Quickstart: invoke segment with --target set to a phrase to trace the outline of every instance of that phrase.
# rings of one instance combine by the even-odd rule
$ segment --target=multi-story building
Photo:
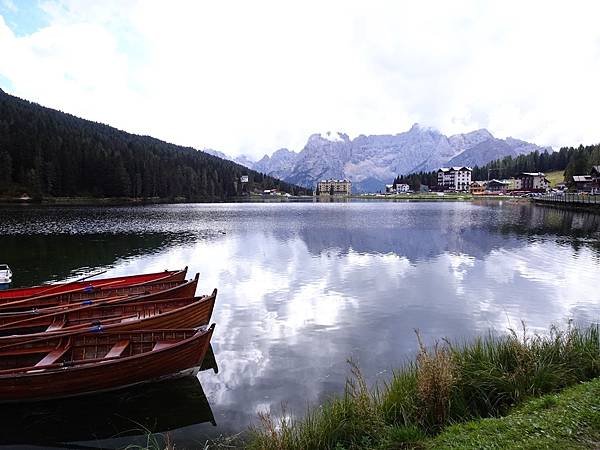
[[[335,195],[351,195],[351,181],[347,180],[335,180],[332,179],[328,180],[323,180],[318,182],[316,191],[317,195],[322,195],[326,194]]]
[[[594,178],[590,175],[575,175],[571,178],[573,179],[572,185],[576,188],[577,192],[582,192],[591,193],[594,188]]]
[[[487,182],[486,191],[491,192],[495,192],[504,193],[508,191],[511,183],[509,182],[510,181],[493,179]]]
[[[482,195],[485,193],[485,189],[486,185],[485,181],[473,181],[470,186],[470,193],[473,195]]]
[[[468,167],[452,167],[448,168],[440,168],[437,173],[438,179],[438,187],[443,190],[460,191],[469,191],[471,184],[471,179],[472,169]]]
[[[576,175],[572,176],[572,182],[570,183],[571,187],[575,187],[578,192],[583,192],[595,194],[600,194],[600,166],[593,166],[591,170],[589,175]]]
[[[509,191],[517,191],[521,190],[522,184],[522,182],[520,178],[511,178],[507,180],[504,180],[509,183],[508,188]]]
[[[517,176],[517,177],[521,182],[520,190],[534,192],[544,192],[548,189],[550,184],[548,180],[545,178],[545,174],[541,172],[534,173],[530,173],[524,172]]]

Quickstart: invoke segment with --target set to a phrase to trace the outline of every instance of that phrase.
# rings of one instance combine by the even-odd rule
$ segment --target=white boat
[[[8,265],[6,264],[0,264],[0,284],[11,283],[12,279],[12,272]]]

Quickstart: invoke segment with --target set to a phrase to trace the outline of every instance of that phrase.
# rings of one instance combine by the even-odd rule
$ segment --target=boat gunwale
[[[16,378],[27,378],[52,375],[62,371],[71,373],[99,366],[104,367],[108,367],[116,364],[123,363],[148,356],[171,351],[199,339],[204,335],[209,334],[207,342],[210,343],[215,326],[215,322],[209,326],[205,327],[174,329],[141,330],[135,331],[112,331],[93,333],[75,333],[78,334],[122,334],[126,333],[133,334],[159,332],[188,331],[194,330],[194,334],[188,338],[183,339],[165,347],[134,355],[107,359],[106,357],[101,358],[97,358],[68,366],[64,366],[63,363],[57,363],[45,366],[30,366],[21,368],[0,370],[0,380],[8,380]]]
[[[106,325],[93,325],[86,323],[78,328],[75,326],[69,329],[68,327],[63,330],[48,331],[26,334],[16,334],[0,336],[0,351],[16,346],[29,342],[38,342],[52,338],[51,339],[86,333],[110,331],[117,329],[121,326],[137,326],[149,321],[172,316],[199,307],[204,304],[212,301],[212,305],[209,317],[212,317],[217,293],[217,289],[214,289],[213,293],[209,295],[158,300],[152,302],[168,302],[174,300],[192,300],[187,304],[168,311],[135,320],[127,323],[119,322],[110,322]],[[135,316],[131,315],[123,315],[111,319],[114,321]],[[7,343],[4,342],[13,339],[21,339],[20,341]],[[142,328],[138,331],[147,331]]]
[[[126,275],[95,280],[91,281],[99,283],[104,282],[104,284],[95,285],[88,283],[84,286],[66,290],[65,291],[45,292],[72,284],[77,283],[83,283],[85,282],[72,281],[68,282],[8,289],[0,292],[0,305],[13,301],[42,299],[61,294],[78,293],[90,287],[97,289],[116,287],[139,286],[156,282],[160,282],[170,278],[173,278],[183,274],[184,280],[188,270],[188,266],[184,266],[186,268],[172,271],[166,270],[159,272],[153,272],[144,274]],[[31,296],[25,295],[19,295],[11,296],[6,294],[17,293],[20,291],[26,291],[32,289],[40,289],[47,288],[40,292]],[[130,284],[126,284],[127,278],[144,277],[151,277],[156,275],[157,278]],[[121,286],[120,283],[125,283]]]
[[[75,312],[84,311],[94,308],[104,308],[117,307],[131,303],[138,303],[152,306],[152,305],[160,302],[165,303],[180,300],[180,301],[193,299],[200,302],[217,296],[217,289],[214,289],[212,293],[208,295],[179,297],[150,300],[145,302],[141,302],[133,298],[119,298],[114,301],[99,302],[95,304],[83,305],[78,305],[72,308],[67,307],[57,311],[50,311],[46,313],[39,313],[42,309],[38,310],[29,317],[16,320],[12,322],[8,322],[0,325],[0,332],[7,329],[13,328],[18,325],[27,326],[28,322],[50,317],[57,317]],[[0,344],[4,338],[11,337],[32,335],[37,333],[31,333],[27,334],[19,334],[0,336]],[[62,333],[60,329],[53,331],[44,331],[39,333],[51,334]],[[113,318],[125,317],[125,315]],[[175,311],[171,309],[168,313]],[[103,319],[94,319],[100,321]],[[189,302],[192,304],[195,302]]]
[[[34,300],[51,298],[55,296],[81,293],[79,290],[74,292],[63,292],[33,299],[23,299],[2,303],[0,299],[0,316],[24,314],[40,314],[40,311],[48,311],[49,314],[51,309],[57,309],[81,306],[87,306],[82,304],[82,300],[70,300],[59,303],[53,306],[49,306],[40,308],[32,308],[21,310],[11,311],[12,308],[18,308],[25,304],[29,301]],[[190,280],[185,280],[176,285],[166,289],[157,291],[131,295],[126,294],[95,298],[84,301],[89,301],[91,306],[95,305],[98,306],[103,302],[114,301],[143,301],[143,298],[155,295],[163,295],[173,290],[189,286],[193,283],[197,283],[199,279],[199,273],[196,273],[195,278]],[[123,289],[129,286],[123,286],[114,288],[108,287],[107,290],[114,289]],[[158,281],[146,284],[160,283],[167,283],[170,281]],[[146,286],[144,285],[139,285],[134,287]]]

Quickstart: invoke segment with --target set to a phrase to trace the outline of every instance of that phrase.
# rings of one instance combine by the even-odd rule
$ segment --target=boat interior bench
[[[116,343],[113,346],[106,355],[105,358],[109,359],[110,358],[117,358],[121,356],[128,346],[129,346],[130,342],[129,340],[121,340]]]
[[[60,347],[55,349],[50,352],[35,365],[35,367],[51,365],[57,362],[61,357],[65,355],[70,348],[70,346]]]
[[[177,341],[157,341],[152,349],[153,351],[162,349],[168,347],[172,346]]]
[[[63,321],[54,322],[49,325],[46,330],[47,332],[59,330],[63,328],[66,324],[66,322],[65,320],[61,320]]]

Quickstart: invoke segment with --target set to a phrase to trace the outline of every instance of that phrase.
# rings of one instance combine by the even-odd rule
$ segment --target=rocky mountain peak
[[[308,142],[317,142],[321,141],[334,142],[339,142],[341,143],[350,141],[349,136],[345,133],[326,131],[327,132],[313,134],[310,136]]]
[[[371,192],[383,189],[398,175],[422,171],[431,171],[444,166],[467,165],[471,166],[480,165],[505,156],[516,156],[537,150],[542,151],[548,150],[534,144],[512,138],[502,139],[495,138],[487,129],[480,129],[447,137],[436,129],[415,123],[409,130],[398,134],[378,135],[360,135],[351,140],[347,134],[339,132],[312,133],[301,152],[295,152],[285,148],[276,150],[270,157],[266,155],[250,168],[286,181],[312,188],[318,180],[326,178],[349,179],[353,182],[353,192]]]

